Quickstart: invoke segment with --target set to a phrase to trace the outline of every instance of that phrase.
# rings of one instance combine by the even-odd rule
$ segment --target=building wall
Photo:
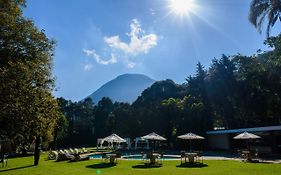
[[[217,134],[215,135],[208,135],[208,142],[211,149],[230,150],[228,149],[230,149],[230,145],[229,141],[228,134]]]

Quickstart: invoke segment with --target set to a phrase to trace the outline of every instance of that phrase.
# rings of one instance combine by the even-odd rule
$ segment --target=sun
[[[190,14],[192,12],[194,12],[196,7],[195,0],[170,0],[169,3],[169,5],[170,11],[176,15],[181,16],[186,16]]]

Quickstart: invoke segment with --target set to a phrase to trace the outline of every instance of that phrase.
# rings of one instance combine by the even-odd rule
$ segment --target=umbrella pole
[[[188,140],[186,140],[185,143],[185,149],[187,152],[188,148]]]
[[[191,149],[191,140],[189,140],[189,152],[193,151]]]
[[[153,153],[155,149],[155,140],[153,140]]]

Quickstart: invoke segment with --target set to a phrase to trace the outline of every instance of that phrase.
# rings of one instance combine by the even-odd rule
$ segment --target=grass
[[[118,161],[118,165],[110,165],[105,163],[100,160],[92,160],[77,162],[72,162],[70,163],[66,161],[60,162],[48,161],[44,159],[48,156],[46,154],[42,154],[39,166],[32,166],[33,162],[33,157],[15,158],[8,160],[8,166],[0,169],[0,174],[11,175],[27,175],[31,174],[36,175],[75,175],[79,174],[84,175],[102,174],[107,175],[173,175],[241,175],[281,175],[281,164],[250,163],[247,163],[235,161],[230,161],[214,160],[204,161],[204,166],[197,166],[193,167],[187,166],[179,166],[180,162],[179,160],[172,161],[170,160],[164,161],[162,167],[153,167],[151,168],[146,166],[139,161],[122,160]]]

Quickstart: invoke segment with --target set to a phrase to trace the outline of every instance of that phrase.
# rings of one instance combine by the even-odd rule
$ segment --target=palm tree
[[[267,31],[267,37],[269,37],[270,31],[270,30],[274,25],[278,19],[281,21],[281,0],[252,0],[251,4],[250,5],[249,16],[249,20],[258,30],[261,33],[262,24],[265,22],[265,19],[266,15],[268,19],[267,22],[267,28],[266,33]]]

